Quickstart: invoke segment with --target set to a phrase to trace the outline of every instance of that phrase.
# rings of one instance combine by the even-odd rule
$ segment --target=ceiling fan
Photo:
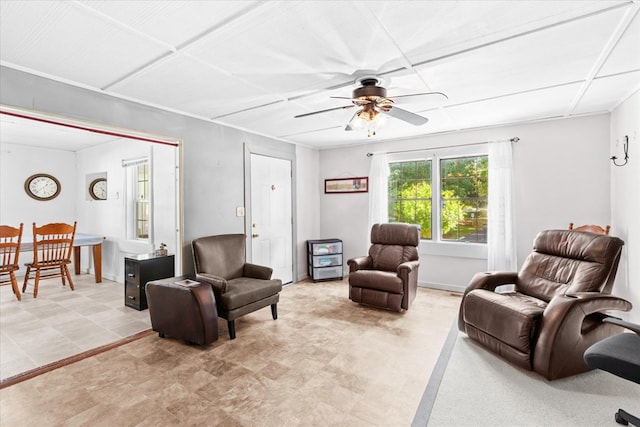
[[[293,118],[299,118],[331,111],[360,107],[345,127],[346,132],[357,129],[368,129],[368,137],[375,135],[376,129],[382,122],[387,115],[417,126],[422,125],[428,122],[428,118],[400,108],[395,105],[396,101],[401,101],[410,97],[416,97],[429,96],[443,102],[448,98],[444,93],[436,92],[417,93],[405,95],[387,96],[387,90],[380,85],[381,80],[374,76],[366,76],[355,81],[361,85],[353,90],[352,97],[331,97],[331,98],[351,100],[352,104],[297,115]]]

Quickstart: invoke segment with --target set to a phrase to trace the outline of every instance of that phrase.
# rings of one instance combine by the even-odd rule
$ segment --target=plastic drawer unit
[[[308,275],[312,278],[313,282],[325,280],[343,279],[343,247],[341,239],[325,239],[321,240],[307,240],[308,258]]]

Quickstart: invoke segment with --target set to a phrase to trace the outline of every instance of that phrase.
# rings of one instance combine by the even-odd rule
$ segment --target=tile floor
[[[82,274],[74,277],[75,290],[71,291],[68,287],[62,287],[60,279],[49,279],[40,282],[38,298],[34,298],[31,284],[22,296],[22,302],[16,299],[10,286],[0,286],[0,378],[5,379],[15,375],[118,340],[135,334],[150,328],[149,310],[139,311],[124,306],[124,294],[123,285],[109,280],[96,284],[93,275]]]
[[[0,426],[32,425],[125,426],[184,426],[205,425],[266,427],[277,426],[410,426],[443,344],[456,318],[461,294],[420,288],[411,309],[400,314],[358,305],[348,299],[348,284],[345,280],[318,283],[303,282],[283,288],[278,306],[278,319],[274,321],[269,309],[259,310],[236,320],[237,338],[229,341],[226,321],[219,322],[220,339],[207,347],[185,345],[182,341],[153,334],[0,390]]]

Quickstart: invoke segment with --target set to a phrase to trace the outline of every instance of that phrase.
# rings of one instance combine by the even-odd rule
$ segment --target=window
[[[150,167],[148,158],[138,158],[140,159],[124,160],[122,166],[126,168],[127,192],[127,208],[126,212],[127,220],[127,238],[133,240],[141,240],[148,241],[150,238],[151,223],[150,202],[151,183],[150,176]]]
[[[135,167],[136,182],[134,198],[135,202],[134,223],[135,221],[135,239],[149,239],[149,216],[149,170],[148,163],[144,163]]]
[[[425,159],[396,161],[389,164],[390,174],[388,184],[389,208],[389,221],[414,223],[421,225],[421,239],[436,241],[487,243],[487,218],[488,158],[485,154],[456,157],[443,157],[435,156]]]
[[[432,160],[423,160],[421,161],[411,161],[389,163],[390,174],[388,183],[389,211],[389,221],[417,224],[421,225],[421,239],[432,239],[432,180],[431,176],[432,166]]]

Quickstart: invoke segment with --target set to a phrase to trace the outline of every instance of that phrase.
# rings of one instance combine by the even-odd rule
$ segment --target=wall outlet
[[[245,208],[243,207],[237,207],[236,210],[236,216],[239,217],[244,217],[245,215]]]

